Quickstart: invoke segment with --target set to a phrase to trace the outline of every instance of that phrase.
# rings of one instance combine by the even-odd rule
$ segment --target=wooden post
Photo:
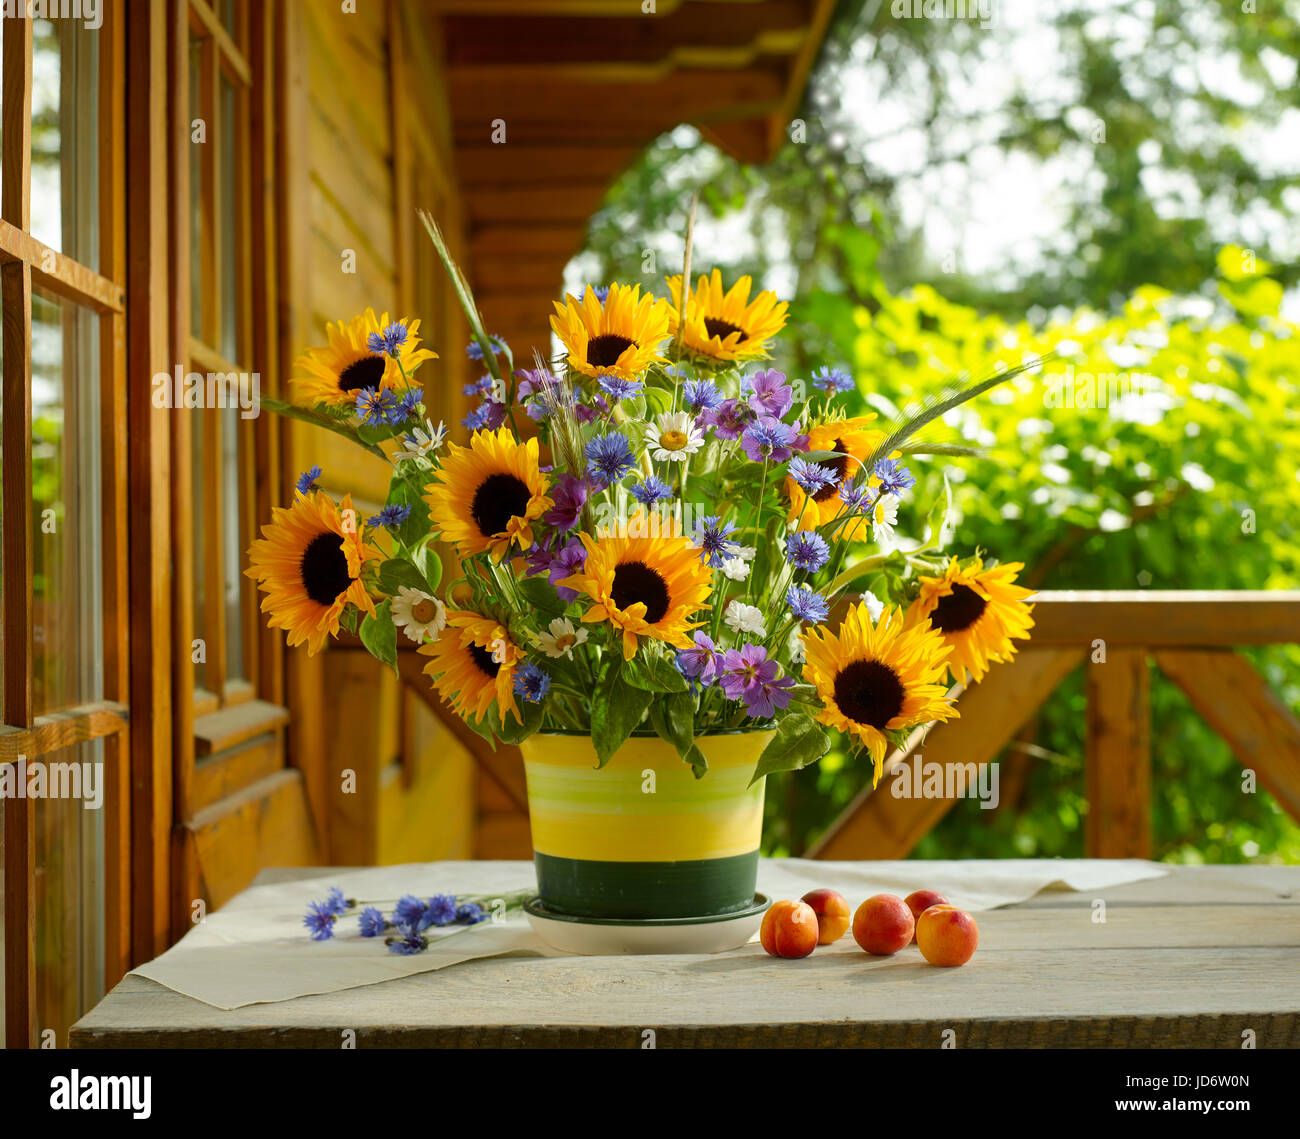
[[[1104,662],[1089,663],[1087,677],[1086,787],[1089,806],[1085,834],[1086,852],[1090,857],[1149,858],[1151,854],[1149,723],[1149,681],[1145,649],[1111,649]]]

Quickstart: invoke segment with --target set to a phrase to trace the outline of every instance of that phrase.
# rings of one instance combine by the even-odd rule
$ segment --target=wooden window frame
[[[106,4],[101,29],[98,89],[99,215],[99,272],[51,249],[31,234],[31,115],[33,68],[33,19],[27,15],[7,17],[0,63],[3,139],[0,149],[3,189],[0,199],[0,293],[3,347],[3,623],[5,654],[0,765],[95,739],[103,740],[106,782],[104,842],[104,981],[114,985],[130,965],[131,807],[128,644],[127,447],[125,300],[126,254],[124,202],[124,25],[122,9]],[[33,289],[38,287],[99,317],[101,546],[103,602],[103,699],[56,713],[33,715],[33,622],[31,318]],[[3,799],[5,906],[5,1044],[12,1048],[36,1043],[35,800]]]

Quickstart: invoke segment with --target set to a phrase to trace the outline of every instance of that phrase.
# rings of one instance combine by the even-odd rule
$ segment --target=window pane
[[[102,569],[97,318],[74,305],[57,301],[37,292],[32,302],[32,382],[33,428],[32,451],[34,601],[33,706],[38,715],[102,698]]]
[[[220,138],[216,140],[220,148],[221,272],[222,289],[221,302],[221,327],[220,350],[227,361],[241,361],[238,313],[239,299],[245,292],[238,287],[237,245],[241,220],[238,206],[236,172],[236,146],[240,132],[236,116],[235,89],[223,72],[220,79],[221,102],[220,115]]]
[[[213,413],[206,411],[191,411],[191,512],[193,528],[194,569],[193,573],[192,610],[194,623],[192,637],[204,641],[203,661],[195,661],[194,684],[198,687],[219,691],[219,678],[209,684],[205,664],[208,647],[206,621],[206,575],[203,570],[206,563],[205,529],[208,515],[204,504],[208,495],[205,465],[206,446],[204,417]]]
[[[191,313],[191,335],[202,340],[205,331],[203,327],[203,289],[202,240],[203,228],[202,205],[202,144],[195,142],[191,134],[189,149],[191,215],[190,240]],[[189,119],[192,133],[195,120],[202,117],[200,90],[202,58],[201,41],[191,34],[189,45]]]
[[[67,1047],[68,1028],[103,995],[104,898],[103,893],[104,840],[103,825],[105,788],[102,739],[51,752],[29,760],[29,787],[32,764],[42,764],[47,797],[35,800],[36,853],[35,894],[36,926],[36,999],[38,1032],[53,1028],[57,1047]],[[98,807],[91,791],[98,793]]]
[[[228,679],[245,677],[243,654],[242,588],[246,580],[242,575],[242,543],[240,538],[241,496],[240,434],[244,421],[240,419],[240,409],[236,407],[220,411],[210,411],[205,414],[220,414],[225,418],[222,425],[223,521],[226,658]]]
[[[85,191],[98,185],[98,34],[81,20],[37,18],[33,23],[32,153],[31,158],[31,231],[40,241],[93,269],[98,269],[98,193]]]

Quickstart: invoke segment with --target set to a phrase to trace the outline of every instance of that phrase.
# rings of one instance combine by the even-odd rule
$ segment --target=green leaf
[[[373,614],[367,614],[360,627],[360,639],[367,650],[380,661],[391,666],[397,672],[396,637],[396,630],[391,613],[391,599],[385,599],[376,609]]]
[[[603,662],[592,701],[591,720],[591,735],[601,768],[609,761],[638,725],[649,707],[653,698],[653,693],[629,685],[622,678],[619,658],[611,656]]]
[[[519,591],[525,600],[542,612],[553,614],[562,614],[567,607],[557,590],[545,577],[539,576],[526,577],[519,582]]]
[[[623,678],[629,685],[652,692],[663,693],[686,693],[689,687],[686,680],[672,662],[663,657],[651,657],[648,651],[644,651],[631,661],[625,662],[622,671]]]
[[[381,564],[379,572],[379,584],[384,593],[394,597],[402,586],[428,593],[429,587],[424,577],[412,563],[402,559],[389,559]]]
[[[788,715],[781,720],[776,734],[759,757],[750,785],[769,774],[800,769],[820,759],[830,749],[830,740],[826,733],[811,716],[804,714]]]
[[[502,742],[509,744],[519,744],[539,730],[542,725],[545,713],[541,702],[534,703],[520,699],[516,701],[520,714],[519,718],[507,712],[503,719],[501,726],[496,733]]]
[[[388,457],[377,445],[366,442],[358,437],[357,432],[348,422],[333,418],[321,412],[269,397],[261,397],[260,406],[277,414],[321,427],[350,440],[388,462]]]
[[[436,590],[441,581],[442,571],[442,565],[440,557],[432,548],[426,545],[417,549],[412,552],[412,559],[417,568],[427,582],[430,591]]]

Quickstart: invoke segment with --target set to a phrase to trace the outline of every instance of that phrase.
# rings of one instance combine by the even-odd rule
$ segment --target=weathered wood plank
[[[900,765],[924,753],[924,762],[974,764],[978,769],[994,758],[1025,720],[1080,661],[1079,650],[1030,648],[1019,653],[1010,663],[998,666],[982,683],[963,693],[958,701],[959,719],[913,733],[906,748],[886,756],[885,767],[878,789],[867,788],[853,800],[810,851],[808,857],[833,860],[903,858],[956,802],[946,798],[897,798],[890,792],[893,775]]]
[[[1149,858],[1151,851],[1151,778],[1149,736],[1149,675],[1145,652],[1141,649],[1116,649],[1109,652],[1105,660],[1090,663],[1087,670],[1086,777],[1088,808],[1085,831],[1086,850],[1090,857]]]
[[[1200,715],[1228,743],[1243,766],[1258,773],[1260,781],[1295,819],[1300,822],[1300,722],[1271,690],[1248,660],[1231,651],[1169,651],[1156,653],[1157,665],[1183,690]]]
[[[1044,591],[1036,594],[1032,643],[1038,647],[1061,646],[1091,647],[1099,639],[1108,647],[1211,647],[1300,642],[1300,592],[1279,590],[1181,591]]]

